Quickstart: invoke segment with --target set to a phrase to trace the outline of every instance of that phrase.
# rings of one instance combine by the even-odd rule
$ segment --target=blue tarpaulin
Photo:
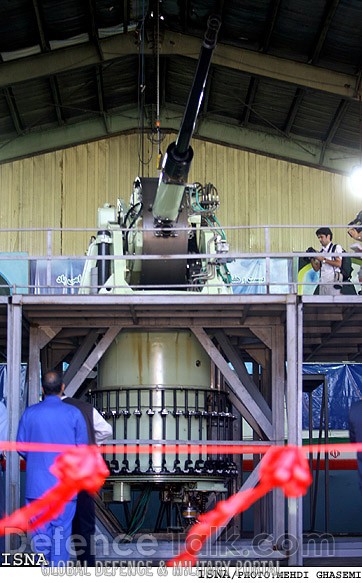
[[[7,412],[6,408],[7,396],[7,364],[0,364],[0,405],[1,403],[0,412],[0,440],[7,440]],[[27,394],[27,386],[26,377],[27,367],[24,363],[21,367],[21,393],[20,395],[21,399],[22,404],[26,398]]]
[[[314,375],[312,374],[325,375],[328,389],[328,429],[333,430],[348,430],[348,416],[351,403],[362,398],[362,364],[343,364],[339,363],[323,364],[303,364],[303,374]],[[312,410],[313,420],[313,428],[318,430],[320,422],[320,413],[322,401],[323,387],[323,383],[313,391],[313,406]],[[308,428],[309,409],[308,408],[309,398],[308,394],[303,394],[303,430]]]

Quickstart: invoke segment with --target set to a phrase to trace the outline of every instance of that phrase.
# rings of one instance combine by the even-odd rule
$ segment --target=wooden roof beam
[[[329,0],[324,16],[322,20],[320,28],[313,48],[310,57],[307,62],[314,65],[318,60],[326,38],[329,29],[337,9],[340,3],[340,0]]]
[[[50,51],[50,46],[45,34],[44,29],[43,17],[40,5],[38,0],[32,0],[34,12],[36,20],[39,36],[40,46],[43,53]]]
[[[260,50],[265,53],[269,50],[270,42],[275,26],[278,17],[281,0],[272,0],[269,7],[269,11],[268,16],[266,21],[267,25],[265,30],[264,37]]]
[[[346,100],[341,100],[341,101],[338,107],[335,115],[330,125],[326,139],[322,146],[319,164],[323,165],[325,153],[327,148],[333,140],[334,137],[343,119],[345,114],[349,107],[350,102]]]
[[[256,76],[268,78],[340,96],[344,98],[353,100],[358,99],[359,81],[358,75],[347,74],[294,61],[226,45],[218,43],[213,56],[213,66],[221,66]],[[4,87],[66,71],[74,70],[102,63],[99,50],[90,42],[24,58],[16,59],[2,63],[0,87]],[[164,41],[160,49],[160,56],[176,55],[197,60],[200,50],[200,39],[185,35],[177,34],[165,31]],[[121,59],[126,56],[139,54],[139,48],[132,33],[116,35],[99,40],[100,47],[105,61],[109,61]],[[145,54],[153,54],[153,48],[145,47]]]
[[[20,116],[17,106],[16,102],[15,97],[11,88],[3,88],[3,94],[5,98],[12,120],[16,131],[18,135],[22,135],[25,129]]]

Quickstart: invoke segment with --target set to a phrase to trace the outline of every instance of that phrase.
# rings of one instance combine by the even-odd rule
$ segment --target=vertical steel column
[[[294,296],[294,303],[287,303],[287,422],[287,434],[288,444],[298,445],[302,445],[302,380],[303,342],[303,320],[302,303],[297,303],[298,297]],[[302,498],[288,498],[288,528],[290,548],[288,563],[289,566],[303,566],[303,547]]]
[[[265,252],[269,255],[267,255],[265,260],[266,270],[266,293],[269,294],[270,292],[271,275],[270,256],[270,234],[269,229],[268,227],[264,227],[265,247]]]
[[[324,455],[325,465],[325,479],[324,483],[325,505],[325,532],[328,533],[330,532],[330,485],[329,462],[329,453],[327,450]],[[327,377],[325,376],[323,385],[324,397],[325,410],[324,417],[324,443],[328,446],[329,438],[328,434],[329,422],[329,413],[328,390],[328,384]]]
[[[276,445],[283,445],[285,436],[284,419],[285,376],[285,334],[283,326],[278,325],[273,327],[271,364],[272,398],[272,407],[273,439]],[[272,521],[273,543],[279,548],[283,548],[285,529],[285,499],[282,490],[279,488],[272,491]]]
[[[42,329],[37,326],[30,326],[29,341],[29,378],[28,401],[28,406],[38,403],[41,395],[41,381],[40,377],[41,367],[41,350],[61,331],[62,327],[47,327]]]
[[[28,404],[29,406],[35,404],[39,402],[40,388],[40,356],[39,333],[39,328],[34,326],[30,326],[29,349],[29,373]]]
[[[15,441],[19,422],[21,405],[20,401],[21,397],[21,357],[22,335],[22,310],[19,300],[19,296],[10,296],[8,301],[7,320],[7,405],[9,426],[8,437],[9,441]],[[10,514],[20,506],[20,474],[19,457],[17,452],[7,452],[6,467],[6,513]],[[6,537],[5,546],[7,552],[11,551],[12,541],[12,537]]]

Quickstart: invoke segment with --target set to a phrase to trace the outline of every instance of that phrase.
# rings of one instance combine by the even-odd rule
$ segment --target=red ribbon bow
[[[192,526],[185,541],[185,550],[176,557],[169,561],[167,565],[181,564],[185,566],[196,564],[197,556],[205,542],[216,529],[226,525],[232,517],[245,510],[272,489],[278,487],[282,488],[285,496],[290,497],[296,497],[304,495],[312,481],[312,478],[307,461],[301,449],[296,446],[272,446],[262,460],[260,465],[259,484],[254,488],[239,492],[225,500],[218,503],[213,510],[199,517],[199,522]]]
[[[47,522],[61,513],[68,500],[72,499],[80,490],[86,490],[93,494],[98,491],[109,474],[109,470],[96,446],[80,446],[70,448],[58,456],[50,470],[60,481],[55,486],[44,493],[42,497],[26,506],[17,510],[9,516],[3,518],[0,522],[0,535],[9,534],[17,529],[26,530],[32,530]]]

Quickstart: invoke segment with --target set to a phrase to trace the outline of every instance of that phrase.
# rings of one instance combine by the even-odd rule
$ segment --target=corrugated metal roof
[[[344,171],[360,155],[362,126],[360,109],[362,48],[362,4],[360,0],[254,0],[239,2],[228,0],[171,0],[143,2],[108,0],[13,0],[0,4],[0,161],[14,157],[14,153],[7,153],[7,144],[16,140],[23,145],[18,152],[36,153],[37,143],[29,140],[29,134],[53,130],[59,133],[58,146],[62,146],[61,127],[70,130],[76,124],[85,124],[96,118],[104,118],[104,136],[113,132],[136,130],[140,120],[151,130],[157,108],[166,120],[185,106],[195,69],[196,59],[210,13],[220,15],[221,23],[215,62],[211,65],[204,102],[200,114],[204,122],[225,124],[225,143],[288,158],[288,139],[298,139],[318,145],[321,153],[319,164],[323,167],[328,149],[328,167],[332,167],[331,154],[335,150],[345,162],[334,167]],[[278,136],[280,148],[277,154],[256,138],[247,143],[253,131]],[[121,123],[114,131],[108,121],[126,110],[133,113]],[[84,138],[84,133],[74,129],[74,143]],[[230,130],[239,128],[240,142]],[[203,137],[202,123],[194,134]],[[310,163],[303,156],[302,163]],[[93,138],[103,137],[98,132]]]

